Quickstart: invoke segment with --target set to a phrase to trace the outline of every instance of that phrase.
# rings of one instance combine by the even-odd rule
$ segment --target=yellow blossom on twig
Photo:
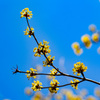
[[[29,70],[25,71],[28,73],[26,74],[29,81],[30,77],[36,78],[36,75],[35,75],[37,72],[37,70],[32,68],[31,67],[29,72]]]
[[[30,88],[34,90],[32,91],[40,91],[42,87],[41,85],[43,84],[37,80],[36,82],[35,80],[33,84],[32,82],[32,87]]]
[[[50,84],[51,86],[49,89],[50,92],[53,93],[58,93],[56,92],[60,89],[58,88],[57,87],[59,83],[56,79],[53,79]]]
[[[43,45],[41,41],[39,44],[37,49],[37,47],[34,48],[33,52],[35,52],[34,56],[42,57],[40,56],[44,54],[42,53],[49,55],[47,54],[51,52],[52,51],[48,48],[51,47],[47,44],[50,43],[44,40],[43,41]]]
[[[72,87],[76,89],[78,89],[78,84],[79,80],[75,79],[73,79],[73,82],[71,79],[70,83],[75,83],[70,85],[72,86]]]
[[[21,16],[21,18],[24,17],[29,19],[32,18],[32,14],[33,16],[32,11],[29,11],[29,8],[26,8],[24,9],[20,12]]]
[[[24,34],[25,33],[24,35],[29,35],[30,38],[33,33],[34,35],[34,28],[31,27],[30,30],[28,26],[26,30],[25,28]]]
[[[55,75],[57,75],[57,70],[55,69],[50,70],[51,74],[50,72],[52,78],[55,78]]]
[[[55,57],[54,55],[51,59],[51,55],[49,55],[46,60],[47,61],[43,61],[43,63],[44,65],[42,66],[46,67],[46,66],[50,67],[50,65],[54,62],[52,61],[56,59],[54,59]]]
[[[74,68],[72,69],[74,74],[78,73],[77,74],[77,76],[81,75],[81,73],[85,72],[87,70],[87,66],[86,66],[82,63],[80,62],[76,62],[78,63],[74,64]]]

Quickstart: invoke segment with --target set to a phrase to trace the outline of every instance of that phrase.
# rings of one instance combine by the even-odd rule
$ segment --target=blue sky
[[[0,94],[2,99],[0,99],[1,100],[5,98],[8,98],[12,100],[22,100],[22,99],[26,100],[30,99],[24,94],[24,88],[31,85],[32,80],[28,81],[25,75],[23,74],[19,74],[13,75],[11,69],[14,66],[18,65],[20,70],[28,70],[30,67],[34,67],[37,63],[41,64],[44,59],[43,57],[41,58],[37,58],[37,59],[33,56],[34,54],[32,51],[36,44],[33,38],[30,39],[28,36],[25,36],[23,31],[25,30],[27,26],[25,18],[20,19],[20,11],[23,9],[27,7],[32,11],[33,15],[32,19],[29,21],[31,26],[34,27],[36,36],[37,37],[39,41],[41,41],[45,40],[50,42],[51,54],[51,55],[56,57],[55,58],[54,64],[59,67],[59,63],[58,63],[60,58],[63,57],[65,58],[65,67],[67,71],[68,74],[72,74],[72,72],[73,64],[79,61],[83,62],[84,64],[88,66],[88,69],[86,73],[85,72],[86,77],[99,81],[100,79],[99,75],[100,65],[100,55],[98,55],[96,50],[100,45],[100,44],[93,45],[88,51],[88,49],[84,49],[84,53],[80,56],[76,56],[73,52],[72,47],[71,49],[71,44],[76,41],[81,42],[81,36],[87,33],[91,35],[91,32],[89,32],[88,27],[91,23],[96,25],[98,30],[100,29],[100,5],[99,0],[67,0],[19,0],[15,1],[13,0],[7,1],[9,0],[5,0],[0,2],[0,14],[1,12],[0,20],[1,18],[0,27],[1,34],[0,39],[0,47],[1,45],[0,52],[0,63],[1,69],[0,76]],[[89,93],[92,94],[94,89],[97,85],[87,82],[85,82],[79,85],[79,89],[83,89],[84,88],[88,89]],[[43,68],[44,70],[43,71],[49,72],[49,68]],[[43,81],[43,77],[41,77],[40,81]],[[45,90],[43,92],[45,93],[49,90]],[[65,79],[62,83],[66,83]],[[60,78],[59,81],[63,81]],[[48,84],[43,83],[47,86]],[[70,86],[67,87],[72,89]]]

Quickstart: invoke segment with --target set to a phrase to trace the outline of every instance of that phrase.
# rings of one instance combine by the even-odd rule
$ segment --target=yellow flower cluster
[[[51,80],[51,79],[55,78],[55,74],[56,75],[58,74],[56,73],[61,74],[56,71],[58,70],[54,69],[50,70],[51,73],[49,73],[51,74],[46,77]]]
[[[41,41],[39,44],[37,49],[37,47],[34,48],[33,52],[35,52],[34,56],[42,57],[40,56],[44,54],[42,53],[49,55],[47,54],[51,52],[52,51],[48,48],[51,46],[47,45],[50,43],[44,40],[43,41],[43,45]]]
[[[32,87],[30,88],[34,90],[32,91],[40,91],[42,87],[41,85],[43,84],[37,80],[36,82],[35,80],[33,84],[32,82]]]
[[[47,61],[43,61],[43,63],[44,65],[42,66],[46,67],[46,66],[50,67],[50,65],[54,62],[52,61],[56,59],[54,59],[55,57],[54,55],[51,59],[51,55],[49,55],[46,60]]]
[[[57,75],[57,70],[55,69],[50,70],[51,74],[50,72],[51,76],[53,76]]]
[[[56,79],[53,79],[50,84],[51,86],[49,89],[50,92],[53,93],[58,93],[56,92],[60,89],[58,88],[57,87],[59,83]]]
[[[95,42],[98,42],[99,40],[99,34],[98,33],[94,33],[92,36],[92,40]]]
[[[87,70],[87,66],[86,66],[82,63],[80,62],[76,62],[78,63],[74,64],[74,68],[72,69],[74,74],[78,73],[77,74],[77,76],[81,75],[81,73],[86,71]]]
[[[70,85],[72,86],[72,87],[76,89],[78,89],[78,84],[79,80],[75,79],[73,79],[73,82],[71,79],[70,83],[75,83]]]
[[[32,18],[32,14],[33,16],[32,11],[29,11],[29,8],[26,8],[24,9],[20,12],[21,16],[21,18],[24,17],[29,19]]]
[[[86,48],[90,48],[92,44],[90,38],[90,37],[87,33],[85,36],[84,34],[81,38],[81,40],[84,44]]]
[[[24,35],[29,35],[30,38],[31,36],[34,32],[34,28],[30,28],[30,30],[28,26],[26,30],[25,28],[24,34],[25,33]]]
[[[92,34],[91,38],[88,34],[83,35],[81,38],[81,40],[85,47],[89,49],[92,45],[92,43],[96,43],[100,41],[100,34],[99,30],[97,30],[95,25],[91,24],[89,27],[89,29],[92,33]],[[82,54],[83,50],[81,49],[79,49],[83,47],[82,43],[80,46],[79,43],[75,42],[72,44],[72,49],[73,49],[75,54],[78,55]],[[98,52],[98,51],[97,50],[97,52]]]
[[[56,69],[53,69],[49,71],[52,72],[50,74],[52,75],[48,76],[52,78],[51,79],[56,77],[54,76],[58,74],[56,73],[58,73]]]
[[[78,42],[74,42],[72,45],[72,49],[73,49],[75,54],[80,55],[84,52],[83,51],[80,47],[80,46]]]
[[[26,74],[29,81],[30,77],[36,78],[36,75],[35,75],[37,72],[37,70],[32,68],[31,67],[29,72],[29,70],[25,71],[28,73]]]

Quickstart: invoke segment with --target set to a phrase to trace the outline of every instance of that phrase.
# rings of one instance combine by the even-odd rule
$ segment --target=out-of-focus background
[[[0,3],[0,100],[6,99],[15,100],[30,100],[30,97],[26,95],[24,89],[27,87],[31,87],[31,83],[35,80],[33,79],[28,80],[25,74],[17,74],[13,75],[11,68],[16,67],[16,63],[19,67],[19,69],[25,71],[32,67],[34,68],[38,64],[42,65],[42,61],[46,60],[45,59],[44,57],[38,58],[39,57],[34,57],[33,48],[37,46],[36,43],[33,38],[29,38],[29,37],[24,35],[24,32],[27,27],[26,19],[24,18],[20,19],[20,13],[24,8],[28,7],[30,11],[32,11],[33,15],[32,19],[29,20],[30,24],[35,30],[35,34],[38,39],[38,41],[42,41],[45,40],[49,42],[51,51],[51,55],[56,57],[55,58],[54,65],[60,69],[60,70],[65,72],[69,74],[73,74],[72,70],[74,63],[81,61],[82,62],[87,66],[88,66],[88,70],[85,72],[85,76],[88,78],[98,81],[100,81],[100,56],[97,52],[97,48],[100,46],[99,42],[98,44],[93,44],[91,48],[89,50],[84,48],[83,50],[83,54],[79,56],[76,56],[73,51],[71,47],[71,44],[76,41],[81,42],[81,36],[87,33],[87,34],[92,35],[88,28],[90,24],[95,24],[98,30],[100,29],[100,4],[99,0],[61,0],[9,0],[2,0]],[[79,90],[86,89],[88,90],[89,95],[94,95],[94,89],[99,86],[98,85],[88,82],[84,82],[78,85],[78,89],[79,88],[76,92],[70,85],[65,88],[75,91],[77,94]],[[57,77],[58,81],[62,84],[64,84],[68,82],[70,82],[71,78],[61,77]],[[42,83],[43,81],[43,86],[49,86],[49,82],[47,78],[44,76],[40,76],[39,79]],[[42,72],[45,72],[50,73],[51,67],[42,67]],[[46,95],[50,92],[46,89],[42,90],[40,91]],[[33,94],[35,93],[34,91]]]

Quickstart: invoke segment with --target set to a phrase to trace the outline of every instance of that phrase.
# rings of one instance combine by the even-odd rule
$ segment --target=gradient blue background
[[[42,61],[46,59],[42,58],[37,58],[33,57],[34,53],[32,52],[34,47],[37,46],[33,38],[30,39],[28,36],[25,36],[23,31],[25,30],[27,26],[25,18],[20,19],[20,11],[25,8],[27,7],[32,11],[33,15],[32,19],[30,21],[30,25],[34,27],[36,36],[37,37],[39,41],[43,41],[43,39],[50,42],[51,50],[51,55],[55,57],[54,66],[55,64],[58,68],[59,66],[59,61],[60,57],[64,57],[65,59],[65,67],[67,71],[68,74],[73,74],[72,72],[73,64],[79,61],[83,62],[84,64],[88,66],[88,69],[86,73],[85,72],[86,77],[93,79],[97,81],[100,81],[100,55],[97,54],[97,49],[100,44],[93,45],[88,51],[88,49],[84,49],[84,53],[80,56],[76,56],[73,52],[72,47],[71,49],[71,44],[76,41],[81,42],[81,36],[87,33],[91,35],[91,32],[89,32],[88,27],[91,24],[95,24],[97,27],[97,29],[100,29],[100,4],[99,0],[61,0],[9,0],[5,0],[0,2],[0,100],[5,99],[3,98],[8,98],[12,100],[29,100],[29,97],[24,94],[24,88],[28,86],[31,86],[31,84],[33,80],[28,80],[24,74],[19,74],[13,75],[11,69],[14,66],[18,65],[20,70],[24,70],[25,71],[29,69],[30,67],[34,67],[37,64],[42,64]],[[89,94],[93,95],[94,89],[94,88],[98,86],[98,85],[88,82],[84,82],[79,85],[79,89],[83,89],[84,88],[88,89]],[[62,84],[66,83],[66,78],[63,79],[59,78],[58,79],[61,83]],[[45,72],[49,72],[49,68],[45,67],[43,71]],[[49,85],[47,81],[45,79],[43,84],[46,86]],[[43,94],[44,92],[46,95],[48,90],[42,90]],[[40,76],[40,81],[42,81],[44,76]],[[71,88],[73,87],[69,86],[65,88]]]

